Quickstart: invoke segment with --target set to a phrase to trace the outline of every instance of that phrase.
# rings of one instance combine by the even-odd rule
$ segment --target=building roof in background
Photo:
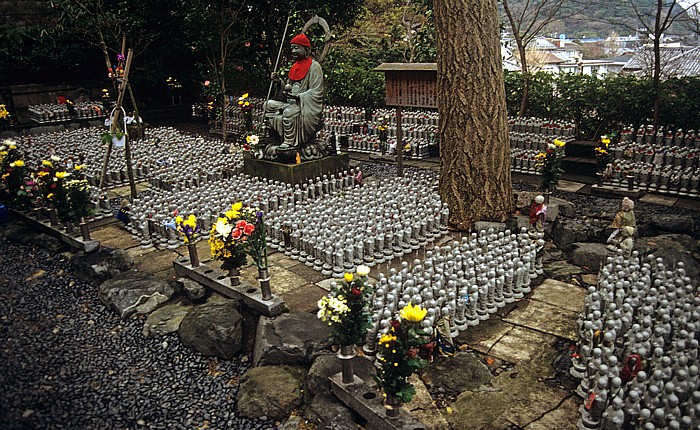
[[[666,48],[662,47],[660,53],[661,57],[662,77],[667,78],[672,77],[695,76],[700,75],[700,47],[692,47],[683,46],[679,47]],[[653,63],[653,51],[650,47],[646,47],[636,54],[627,62],[623,68],[623,72],[644,75],[650,75]]]

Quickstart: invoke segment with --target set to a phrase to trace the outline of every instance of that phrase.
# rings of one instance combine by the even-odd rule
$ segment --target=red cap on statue
[[[296,36],[291,40],[290,44],[295,44],[301,46],[307,47],[311,48],[310,41],[306,35],[302,33]]]

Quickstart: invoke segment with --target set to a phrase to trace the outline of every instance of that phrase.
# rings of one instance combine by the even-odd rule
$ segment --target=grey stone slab
[[[315,283],[315,285],[316,285],[324,290],[329,292],[331,289],[331,283],[334,282],[338,282],[338,279],[332,278],[328,278],[326,279],[325,279]]]
[[[520,326],[528,328],[571,340],[576,340],[577,336],[576,323],[578,313],[547,303],[536,300],[528,300],[521,303],[518,308],[510,313],[504,321]]]
[[[550,348],[555,343],[556,339],[554,336],[522,327],[515,327],[504,336],[490,349],[489,354],[495,357],[508,362],[519,364],[525,364],[530,362],[540,356],[543,348]]]
[[[579,312],[583,307],[584,300],[586,295],[586,290],[576,285],[552,279],[545,279],[542,284],[535,289],[533,294],[529,299],[536,300],[556,306],[562,309],[568,310],[572,312]]]
[[[656,194],[646,194],[640,198],[639,201],[644,203],[648,203],[661,205],[666,206],[673,206],[678,200],[678,198],[674,197]]]
[[[575,193],[579,191],[586,186],[585,184],[577,182],[563,180],[559,180],[556,187],[558,191],[562,191]]]
[[[469,328],[459,334],[458,340],[466,344],[473,349],[486,355],[492,347],[505,335],[514,327],[512,324],[506,323],[498,319],[482,321],[479,325]]]
[[[506,419],[521,428],[526,426],[554,409],[570,394],[565,390],[545,384],[537,384],[537,388],[524,395],[511,407],[506,411],[505,416]]]
[[[531,423],[524,428],[527,430],[550,430],[554,429],[563,430],[572,430],[577,428],[576,423],[580,415],[578,409],[581,402],[576,400],[575,396],[571,396],[563,401],[558,407],[547,413],[537,420]]]

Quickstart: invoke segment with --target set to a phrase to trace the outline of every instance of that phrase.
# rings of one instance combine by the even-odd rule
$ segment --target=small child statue
[[[544,222],[546,218],[546,213],[547,207],[544,202],[545,200],[543,195],[537,195],[534,199],[530,207],[530,216],[529,214],[531,228],[538,232],[544,232]]]
[[[626,196],[622,201],[621,205],[621,209],[616,215],[613,221],[609,227],[614,229],[607,241],[609,250],[615,252],[620,248],[626,256],[630,255],[632,251],[634,243],[634,235],[636,231],[636,220],[634,212],[634,202]]]

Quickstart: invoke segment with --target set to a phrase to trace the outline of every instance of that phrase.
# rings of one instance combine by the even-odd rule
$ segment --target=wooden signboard
[[[384,63],[373,70],[385,73],[386,81],[386,104],[392,106],[426,108],[437,108],[437,76],[436,63]]]

